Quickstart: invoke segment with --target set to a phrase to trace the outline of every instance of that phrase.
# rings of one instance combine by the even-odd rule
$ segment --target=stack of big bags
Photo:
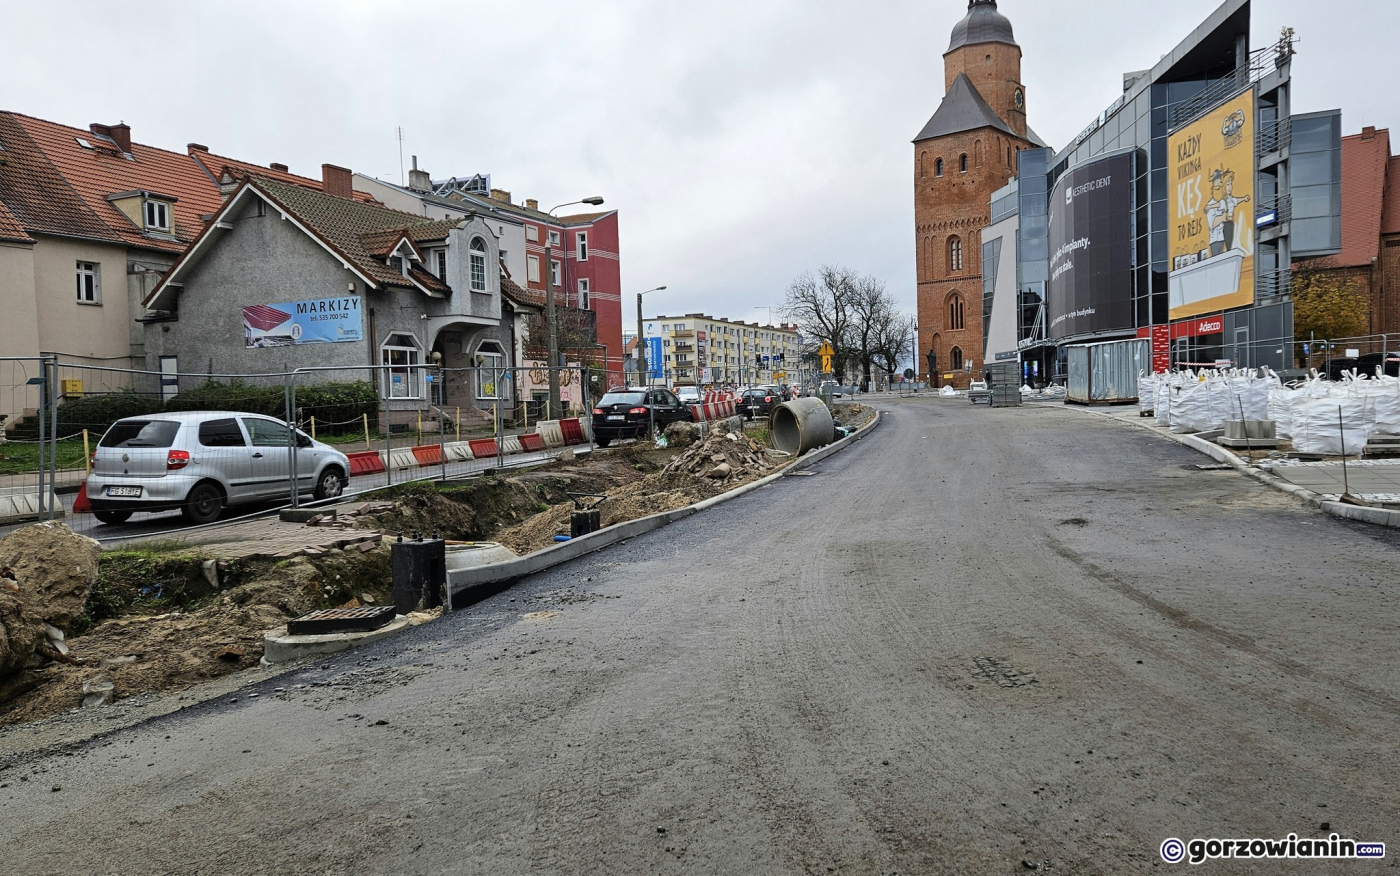
[[[1225,420],[1274,420],[1278,437],[1291,440],[1296,451],[1334,455],[1359,453],[1373,434],[1400,434],[1400,379],[1378,373],[1370,378],[1351,371],[1340,381],[1330,381],[1316,374],[1299,384],[1284,386],[1276,374],[1266,368],[1263,377],[1252,370],[1188,370],[1140,377],[1139,385],[1142,410],[1154,410],[1157,424],[1180,434],[1224,429]]]

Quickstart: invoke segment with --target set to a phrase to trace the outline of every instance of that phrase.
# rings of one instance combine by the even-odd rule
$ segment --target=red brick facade
[[[984,369],[981,256],[980,230],[989,222],[990,195],[1015,176],[1015,153],[1032,145],[1027,136],[1024,89],[1020,82],[1020,48],[1012,43],[996,42],[961,46],[945,54],[945,94],[963,73],[1012,135],[988,125],[915,142],[914,177],[920,374],[927,371],[929,350],[936,355],[936,370],[931,376],[933,385],[949,384],[962,389]]]

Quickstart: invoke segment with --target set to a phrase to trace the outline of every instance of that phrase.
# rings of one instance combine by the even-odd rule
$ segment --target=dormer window
[[[168,204],[153,200],[146,200],[144,204],[144,225],[147,230],[169,232],[171,227],[170,222],[170,210]]]

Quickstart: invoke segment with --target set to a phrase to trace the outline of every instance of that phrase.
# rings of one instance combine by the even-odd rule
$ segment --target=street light
[[[646,356],[643,351],[644,347],[642,305],[642,296],[651,292],[664,290],[668,287],[664,285],[637,293],[637,351],[638,377],[643,386],[649,385],[649,376],[647,372],[647,363]]]
[[[545,265],[546,273],[546,315],[548,326],[548,360],[549,410],[547,418],[552,419],[558,417],[560,410],[560,392],[558,343],[551,239],[548,227],[546,233]],[[556,219],[555,212],[566,206],[578,204],[601,205],[605,200],[599,196],[591,196],[577,201],[561,204],[548,211],[547,215]]]

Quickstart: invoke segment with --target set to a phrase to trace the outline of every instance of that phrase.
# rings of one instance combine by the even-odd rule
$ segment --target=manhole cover
[[[288,622],[288,633],[292,635],[314,635],[341,632],[366,632],[379,629],[393,620],[396,614],[394,606],[364,606],[353,608],[339,608],[314,611]]]
[[[1006,657],[978,657],[974,660],[975,668],[973,677],[986,681],[992,682],[1003,688],[1013,688],[1038,684],[1038,679],[1034,674],[1016,669]]]

